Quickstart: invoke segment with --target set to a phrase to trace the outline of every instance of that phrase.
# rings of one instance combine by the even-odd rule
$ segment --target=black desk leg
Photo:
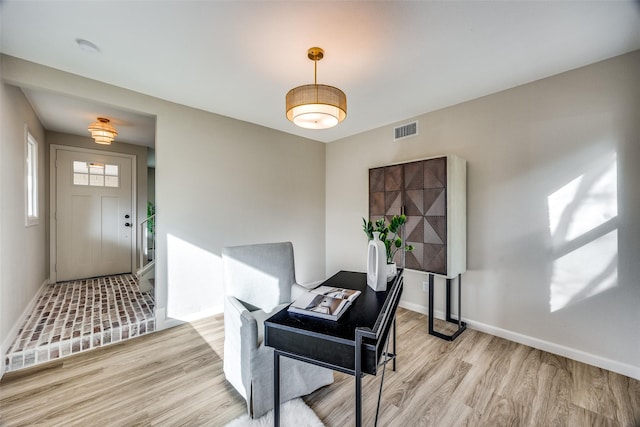
[[[355,370],[354,374],[355,378],[355,389],[356,409],[355,407],[356,415],[356,427],[362,427],[362,403],[361,399],[362,391],[362,336],[356,327],[355,339]]]
[[[279,427],[280,423],[280,393],[279,374],[279,370],[280,354],[276,351],[274,351],[274,414],[274,427]]]
[[[451,285],[452,279],[446,278],[446,321],[448,322],[458,324],[458,329],[452,335],[448,335],[435,331],[433,326],[434,320],[434,278],[433,274],[429,274],[429,317],[428,322],[429,334],[430,334],[445,340],[452,341],[466,329],[467,324],[461,320],[461,274],[458,275],[458,319],[451,318]]]
[[[394,356],[393,359],[392,365],[393,371],[396,371],[396,362],[397,358],[396,345],[396,318],[394,315],[393,324],[393,349],[392,351]]]

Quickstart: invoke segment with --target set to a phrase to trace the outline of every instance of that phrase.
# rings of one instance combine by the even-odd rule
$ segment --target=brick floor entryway
[[[154,314],[155,304],[153,292],[145,293],[140,292],[136,277],[130,273],[114,276],[110,276],[65,282],[47,286],[43,289],[34,309],[19,332],[4,361],[5,372],[13,371],[106,345],[155,331],[155,319]]]

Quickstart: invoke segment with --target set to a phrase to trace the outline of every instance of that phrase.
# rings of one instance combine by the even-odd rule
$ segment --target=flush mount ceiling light
[[[102,117],[98,117],[96,122],[92,123],[88,128],[91,135],[97,144],[110,145],[115,138],[118,134],[115,128],[109,124],[110,120]]]
[[[308,84],[291,89],[286,96],[286,112],[287,118],[295,124],[301,127],[311,129],[325,129],[333,127],[345,119],[347,110],[346,101],[346,95],[338,88],[331,86],[317,84],[317,62],[323,58],[324,54],[323,48],[313,47],[308,50],[308,58],[314,62],[314,84]]]

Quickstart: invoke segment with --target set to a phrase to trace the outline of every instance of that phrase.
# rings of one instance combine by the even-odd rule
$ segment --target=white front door
[[[135,228],[132,195],[132,158],[90,152],[56,149],[56,210],[55,214],[56,234],[55,253],[56,257],[55,268],[56,281],[60,281],[131,272]]]

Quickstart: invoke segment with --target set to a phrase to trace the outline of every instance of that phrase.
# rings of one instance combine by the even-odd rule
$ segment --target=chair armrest
[[[224,370],[227,380],[246,398],[250,397],[251,387],[251,359],[258,347],[258,337],[257,322],[254,317],[239,300],[232,296],[227,296],[224,301]]]
[[[255,318],[239,300],[232,296],[227,296],[225,300],[224,316],[225,328],[225,337],[231,345],[240,349],[241,347],[255,349],[258,345],[258,339],[257,322]]]

